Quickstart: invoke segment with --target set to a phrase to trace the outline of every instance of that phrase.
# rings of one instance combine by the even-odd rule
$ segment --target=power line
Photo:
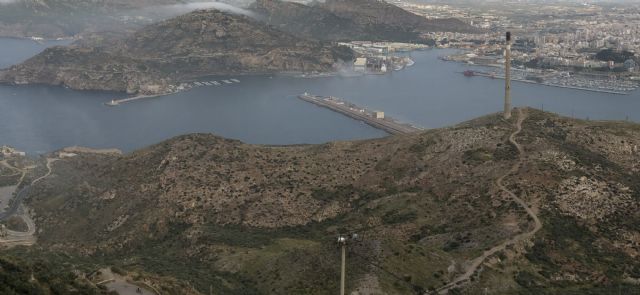
[[[348,236],[342,235],[338,236],[338,243],[341,249],[341,295],[345,295],[346,267],[346,252],[347,244],[352,244],[356,245],[362,243],[362,236],[356,233],[354,233]],[[422,295],[426,293],[426,289],[423,287],[412,283],[408,281],[401,276],[393,272],[386,269],[382,266],[374,262],[372,262],[370,258],[364,256],[357,253],[357,248],[351,246],[349,253],[359,258],[364,262],[378,269],[394,278],[396,281],[400,281],[410,286],[411,290],[417,294]]]
[[[426,289],[423,287],[412,283],[406,280],[402,277],[401,276],[390,271],[386,269],[380,265],[371,261],[369,258],[359,254],[354,251],[349,253],[352,254],[357,257],[362,259],[362,261],[381,270],[382,272],[387,274],[389,275],[398,281],[400,281],[410,286],[412,291],[413,291],[417,294],[422,295],[426,292]]]

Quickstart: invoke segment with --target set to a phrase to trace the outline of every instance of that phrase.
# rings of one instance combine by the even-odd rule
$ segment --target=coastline
[[[163,93],[153,94],[131,94],[135,96],[118,99],[112,99],[111,101],[102,103],[107,106],[115,106],[144,99],[159,98],[157,97],[167,96],[188,91],[196,87],[217,86],[221,86],[227,84],[231,84],[240,83],[240,81],[232,78],[226,79],[222,79],[219,77],[228,77],[225,75],[207,75],[191,81],[181,83],[181,88],[177,86],[177,90]],[[244,73],[234,74],[234,76],[242,77],[245,76],[259,76],[270,77],[277,76],[292,77],[296,79],[315,79],[335,77],[341,77],[345,78],[358,77],[366,75],[384,75],[390,73],[343,73],[336,71],[329,72],[317,73],[289,72],[259,73]],[[227,83],[219,85],[197,85],[203,78],[212,79],[216,79],[222,81],[226,81],[230,80],[234,83]]]
[[[80,39],[76,37],[62,37],[54,38],[44,37],[32,36],[28,37],[24,36],[10,36],[0,35],[0,39],[7,39],[22,40],[26,40],[35,42],[40,44],[45,42],[66,41],[75,41]]]

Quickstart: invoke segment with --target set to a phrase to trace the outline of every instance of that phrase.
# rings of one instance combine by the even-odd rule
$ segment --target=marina
[[[636,90],[634,89],[629,89],[628,88],[629,92],[627,92],[597,88],[591,88],[576,86],[562,84],[558,83],[542,82],[530,80],[523,78],[513,78],[510,80],[518,82],[554,87],[570,89],[600,93],[604,93],[618,95],[628,95],[630,91]],[[499,79],[503,80],[505,79],[504,75],[498,75],[498,74],[479,71],[474,71],[468,70],[461,73],[468,77],[475,77],[473,76],[495,79]]]
[[[297,97],[302,100],[331,110],[347,116],[353,119],[361,121],[373,127],[384,131],[391,134],[407,134],[422,131],[423,129],[409,124],[401,123],[390,117],[385,117],[384,112],[380,111],[371,111],[350,103],[344,101],[338,98],[331,96],[327,97],[312,95],[305,92]]]

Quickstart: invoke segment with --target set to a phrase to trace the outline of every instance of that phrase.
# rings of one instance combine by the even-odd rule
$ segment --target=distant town
[[[513,57],[515,79],[527,82],[587,90],[624,94],[631,92],[640,86],[640,60],[636,53],[640,51],[640,4],[620,4],[558,3],[541,5],[535,3],[521,2],[474,5],[466,3],[460,6],[440,4],[424,4],[403,0],[397,0],[391,2],[416,14],[432,18],[459,18],[484,31],[480,34],[448,33],[430,33],[423,37],[433,40],[432,46],[440,48],[456,48],[465,50],[444,59],[480,67],[464,74],[471,76],[483,76],[499,78],[504,75],[500,69],[504,64],[503,47],[505,30],[514,32]]]

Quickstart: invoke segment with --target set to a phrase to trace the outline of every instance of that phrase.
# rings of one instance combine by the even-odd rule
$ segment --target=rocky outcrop
[[[595,222],[600,221],[604,221],[613,214],[635,206],[635,202],[632,197],[633,192],[629,188],[617,183],[609,183],[584,177],[573,177],[565,180],[561,183],[559,193],[555,201],[557,206],[563,213],[570,216]]]
[[[53,47],[21,64],[0,73],[0,81],[18,84],[38,83],[67,86],[76,89],[109,90],[140,94],[157,94],[170,92],[172,85],[206,75],[287,72],[330,72],[337,60],[349,60],[353,58],[351,50],[325,43],[304,40],[276,30],[244,16],[230,14],[215,10],[201,10],[144,28],[126,37],[117,39],[107,38],[109,44],[95,37],[89,42],[68,47]]]
[[[169,85],[169,78],[164,75],[157,70],[145,66],[143,62],[127,56],[118,55],[102,50],[94,48],[68,47],[54,47],[46,50],[42,53],[20,65],[13,67],[4,72],[0,72],[0,80],[17,84],[40,84],[61,85],[80,90],[105,90],[132,93],[151,93],[143,90],[156,88],[158,92],[164,91]]]

